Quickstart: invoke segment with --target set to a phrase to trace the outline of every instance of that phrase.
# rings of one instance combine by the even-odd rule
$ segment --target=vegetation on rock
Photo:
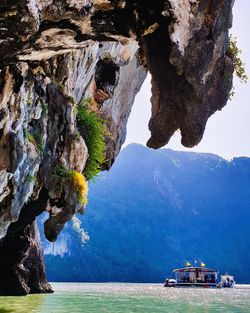
[[[42,102],[41,105],[41,111],[42,109],[41,114],[41,118],[43,118],[47,115],[48,111],[48,104],[44,102]]]
[[[24,129],[24,137],[30,142],[35,145],[36,145],[36,141],[35,141],[34,137],[31,132],[26,129]]]
[[[38,150],[41,154],[43,153],[45,148],[44,143],[41,132],[39,128],[35,128],[33,134],[34,140],[35,138],[36,146]]]
[[[71,182],[76,189],[78,193],[80,202],[84,205],[87,205],[87,197],[86,197],[88,190],[88,185],[86,180],[84,176],[79,172],[73,170],[68,173]]]
[[[86,179],[83,174],[77,171],[73,170],[67,170],[65,166],[61,165],[57,165],[54,170],[54,174],[56,178],[60,191],[62,191],[63,187],[66,183],[69,187],[73,189],[73,191],[77,192],[79,203],[80,203],[85,206],[86,204],[87,206],[87,201],[88,185]]]
[[[29,173],[26,177],[26,181],[30,183],[34,182],[36,185],[37,181],[37,177],[30,174]]]
[[[237,43],[237,38],[231,35],[229,36],[228,47],[228,52],[233,56],[233,60],[235,68],[235,73],[241,82],[246,83],[248,79],[248,77],[245,70],[245,65],[242,60],[241,61],[240,54],[243,52],[238,48]]]
[[[26,129],[24,129],[24,135],[26,139],[34,145],[41,154],[43,154],[45,146],[44,147],[44,142],[40,131],[39,128],[36,128],[32,131],[34,132],[29,131]]]
[[[248,77],[245,70],[245,65],[241,59],[240,55],[242,52],[238,47],[237,42],[237,38],[230,35],[229,37],[227,49],[228,53],[233,56],[233,61],[235,69],[235,75],[237,76],[241,83],[246,83],[248,79]],[[229,94],[229,99],[231,100],[235,93],[235,87],[233,86]]]
[[[86,179],[93,179],[101,171],[102,165],[105,161],[105,155],[106,147],[105,140],[106,128],[105,121],[94,112],[90,109],[91,102],[89,97],[80,103],[77,109],[77,124],[79,131],[81,135],[84,139],[88,148],[89,156],[86,165],[85,171],[85,175]]]

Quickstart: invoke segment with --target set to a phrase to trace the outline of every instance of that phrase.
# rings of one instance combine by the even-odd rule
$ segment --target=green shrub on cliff
[[[27,174],[26,179],[26,181],[30,183],[34,182],[36,185],[38,181],[36,176],[30,175],[32,174]]]
[[[237,43],[237,39],[231,35],[229,37],[227,50],[228,48],[228,53],[232,55],[235,68],[235,73],[236,75],[242,83],[246,83],[248,79],[245,69],[245,65],[242,60],[241,61],[240,54],[243,52],[238,48]]]
[[[33,129],[33,132],[31,132],[26,129],[24,129],[24,137],[35,146],[40,153],[41,154],[43,154],[45,148],[44,143],[40,129],[37,127]]]
[[[37,126],[34,130],[33,135],[33,136],[35,140],[38,151],[42,154],[43,154],[45,148],[43,139],[41,131]]]
[[[105,138],[106,130],[105,121],[96,114],[95,112],[90,110],[89,105],[89,99],[80,103],[77,109],[77,117],[76,115],[78,129],[81,135],[84,139],[88,148],[89,157],[86,164],[85,173],[85,177],[88,179],[93,179],[101,170],[102,165],[105,161],[105,153],[106,149]]]
[[[228,40],[227,49],[227,53],[232,56],[235,69],[235,74],[239,79],[241,83],[246,83],[248,79],[245,69],[245,65],[242,60],[241,61],[240,54],[243,52],[238,48],[237,43],[237,39],[231,35],[230,35]],[[232,86],[232,88],[229,94],[228,98],[231,100],[235,94],[235,86]]]

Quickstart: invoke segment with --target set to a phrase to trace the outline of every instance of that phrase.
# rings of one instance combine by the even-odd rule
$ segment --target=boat
[[[235,283],[236,283],[234,279],[234,276],[232,275],[230,275],[227,273],[223,275],[221,275],[221,280],[220,284],[222,288],[231,288],[235,287]]]
[[[178,282],[174,279],[170,279],[172,278],[168,279],[168,277],[165,281],[165,283],[164,287],[176,287],[177,283]]]
[[[175,276],[175,279],[167,279],[166,278],[164,287],[192,287],[213,288],[218,288],[222,287],[222,286],[218,280],[218,271],[214,269],[208,268],[204,266],[199,267],[197,266],[187,266],[183,268],[174,269],[173,272]]]

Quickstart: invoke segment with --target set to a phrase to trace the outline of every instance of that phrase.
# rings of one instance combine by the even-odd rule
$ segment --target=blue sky
[[[180,142],[180,136],[177,132],[166,147],[177,150],[215,153],[227,159],[230,159],[237,156],[250,156],[250,81],[246,84],[240,84],[235,77],[234,82],[236,89],[236,93],[232,101],[228,101],[227,106],[221,111],[216,113],[209,119],[203,139],[199,145],[191,149],[184,148]],[[140,143],[145,145],[150,135],[147,127],[150,116],[151,107],[150,100],[151,94],[150,77],[148,76],[140,92],[137,96],[132,112],[129,119],[127,137],[126,141],[124,146],[130,143],[135,142]],[[238,45],[242,51],[241,59],[246,63],[246,71],[250,79],[250,56],[249,23],[250,1],[242,0],[236,0],[234,7],[234,16],[233,27],[230,32],[237,37]]]

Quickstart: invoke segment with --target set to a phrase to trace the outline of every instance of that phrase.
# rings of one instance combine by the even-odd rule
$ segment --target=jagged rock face
[[[201,140],[208,117],[225,105],[232,83],[233,63],[226,50],[233,1],[183,0],[170,1],[81,0],[37,0],[7,1],[0,3],[0,71],[0,236],[2,243],[0,254],[5,254],[7,241],[18,242],[22,256],[25,250],[28,258],[19,257],[15,258],[15,270],[26,268],[25,275],[14,275],[24,293],[45,288],[31,287],[39,284],[39,275],[29,268],[29,259],[35,258],[42,264],[38,241],[33,240],[36,250],[29,254],[30,249],[25,240],[18,240],[22,237],[33,239],[35,235],[33,225],[36,216],[46,209],[51,214],[45,225],[45,234],[49,240],[54,241],[66,222],[77,212],[82,212],[84,208],[75,191],[69,185],[59,189],[54,170],[57,164],[63,164],[67,169],[83,172],[88,158],[88,148],[83,138],[78,132],[76,120],[76,105],[88,97],[94,98],[96,105],[95,112],[107,121],[108,133],[106,137],[106,160],[103,169],[108,169],[114,161],[126,137],[126,124],[136,94],[139,90],[149,69],[152,76],[152,117],[149,123],[151,135],[148,145],[156,149],[165,145],[176,130],[181,130],[183,144],[191,147]],[[46,204],[41,202],[42,195],[46,195]],[[36,210],[26,210],[31,204]],[[46,279],[41,275],[42,285]],[[4,294],[3,285],[0,290]]]
[[[40,192],[39,199],[32,201],[32,200],[24,206],[17,222],[11,224],[5,237],[5,238],[0,241],[0,273],[1,277],[0,286],[0,293],[4,295],[24,295],[28,293],[39,293],[52,292],[52,288],[47,282],[45,271],[43,252],[42,252],[40,244],[40,239],[35,220],[36,216],[43,212],[47,205],[49,197],[47,191],[44,187]]]
[[[0,289],[2,295],[25,295],[28,293],[48,293],[52,292],[52,288],[47,282],[44,264],[44,257],[41,249],[39,233],[35,221],[32,224],[23,228],[12,235],[6,237],[1,241],[0,248],[0,261],[1,265],[0,272],[1,276]]]
[[[182,144],[187,147],[192,147],[201,141],[208,118],[216,111],[226,105],[228,97],[228,92],[231,88],[233,67],[231,57],[227,56],[228,29],[231,25],[232,19],[232,1],[226,1],[202,1],[184,1],[169,1],[170,5],[162,14],[170,19],[162,18],[159,29],[151,36],[145,37],[144,42],[148,66],[152,74],[152,117],[149,124],[151,132],[151,137],[148,142],[148,146],[155,148],[161,147],[167,143],[176,130],[180,129],[182,137]],[[170,37],[164,35],[170,29]]]
[[[5,84],[1,104],[3,115],[2,122],[2,154],[4,163],[1,168],[3,172],[3,190],[12,182],[12,186],[5,193],[5,199],[10,194],[15,194],[15,198],[10,200],[9,222],[16,220],[22,207],[29,197],[34,195],[35,180],[29,178],[39,176],[38,185],[42,185],[48,189],[52,199],[58,199],[53,173],[53,169],[59,162],[65,164],[68,168],[82,172],[88,156],[87,148],[82,137],[79,138],[75,120],[75,104],[90,96],[96,97],[97,91],[105,93],[101,84],[109,88],[106,92],[108,99],[100,107],[100,115],[109,121],[110,135],[108,146],[109,163],[112,163],[120,148],[124,135],[124,130],[134,97],[145,77],[146,72],[138,63],[136,59],[137,43],[133,40],[128,40],[125,45],[118,42],[106,42],[102,43],[91,41],[80,43],[74,41],[74,31],[54,29],[46,32],[46,40],[51,43],[52,50],[46,54],[43,49],[43,44],[48,44],[41,38],[40,49],[30,54],[26,51],[17,57],[22,60],[15,65],[5,68],[2,72],[2,79]],[[65,199],[69,217],[81,209],[70,194],[70,199]],[[110,76],[115,75],[113,81],[109,81],[101,71],[105,70],[105,65],[108,61],[113,65]],[[3,217],[1,232],[1,238],[5,235],[8,227],[7,218]],[[65,52],[57,49],[63,44],[60,39],[68,38],[69,42],[74,44],[74,48],[64,43]],[[29,138],[29,133],[35,138],[35,142]],[[61,37],[56,37],[61,31]],[[20,179],[22,183],[20,188]]]

